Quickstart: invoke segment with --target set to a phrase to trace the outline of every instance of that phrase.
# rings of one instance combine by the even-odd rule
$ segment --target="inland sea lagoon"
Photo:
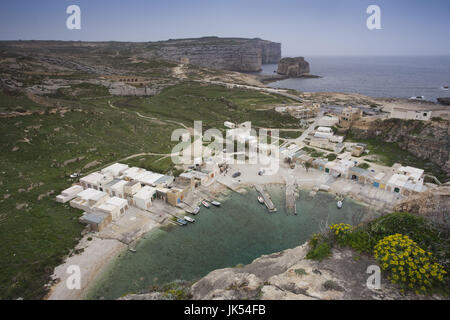
[[[298,215],[288,214],[284,211],[285,199],[285,187],[278,184],[266,187],[279,211],[270,215],[264,206],[258,203],[255,189],[249,189],[246,195],[228,191],[219,198],[222,203],[221,207],[202,208],[199,214],[195,216],[196,222],[182,227],[165,227],[152,230],[139,242],[135,253],[127,251],[122,252],[100,277],[86,295],[86,299],[115,299],[128,293],[136,293],[144,291],[153,285],[162,284],[177,280],[193,281],[202,277],[216,269],[251,263],[255,258],[301,245],[314,233],[327,224],[344,222],[355,224],[378,215],[369,208],[346,199],[343,208],[338,211],[334,196],[320,192],[312,199],[306,191],[302,191],[297,202]]]

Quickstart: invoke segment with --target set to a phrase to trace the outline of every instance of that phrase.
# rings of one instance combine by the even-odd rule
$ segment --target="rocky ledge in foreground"
[[[366,283],[369,276],[366,269],[371,265],[375,265],[374,260],[366,255],[359,255],[348,249],[333,249],[333,256],[320,262],[305,259],[308,249],[308,244],[304,245],[278,253],[263,256],[255,260],[251,264],[241,267],[221,269],[213,271],[189,287],[185,287],[187,295],[179,295],[196,300],[211,299],[263,299],[267,300],[276,299],[302,300],[357,299],[418,299],[422,297],[408,294],[402,296],[397,288],[388,283],[386,279],[381,279],[381,290],[371,290],[367,288]],[[172,295],[173,289],[165,292],[156,292],[126,296],[122,298],[127,300],[158,299],[177,298]]]

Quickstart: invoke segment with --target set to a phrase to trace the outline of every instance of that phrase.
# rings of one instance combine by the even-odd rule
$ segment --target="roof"
[[[80,179],[80,181],[85,182],[91,184],[96,184],[105,177],[104,176],[104,175],[98,172],[94,172]]]
[[[112,197],[105,202],[108,204],[110,204],[118,207],[122,207],[128,204],[128,201],[125,199],[117,197]]]
[[[77,194],[77,197],[79,197],[85,200],[92,200],[97,201],[107,195],[106,193],[101,191],[90,188],[87,189]]]
[[[62,191],[61,193],[64,194],[69,194],[79,191],[77,192],[81,192],[83,189],[83,187],[79,185],[75,185],[71,187]]]
[[[143,199],[147,199],[151,198],[156,191],[156,189],[152,187],[148,186],[145,186],[135,194],[134,195],[133,197],[136,198]]]
[[[122,191],[124,186],[127,184],[128,184],[128,182],[124,180],[118,180],[120,181],[116,181],[116,183],[112,185],[111,186],[112,189],[118,190]]]
[[[106,218],[105,216],[101,214],[91,213],[86,213],[83,217],[82,215],[82,220],[86,222],[92,223],[99,224]]]
[[[123,164],[119,163],[115,163],[115,164],[109,166],[101,170],[102,173],[104,173],[108,172],[114,175],[115,176],[119,175],[120,172],[122,172],[128,168],[129,168],[128,165]]]
[[[163,176],[159,178],[159,179],[155,181],[155,184],[160,184],[169,183],[173,181],[174,177],[166,175],[163,175]]]
[[[366,170],[362,168],[357,167],[353,167],[348,170],[351,172],[358,173],[360,175],[367,176],[369,175],[369,171]]]
[[[329,162],[326,159],[318,158],[314,160],[313,161],[314,164],[323,165],[325,165]]]

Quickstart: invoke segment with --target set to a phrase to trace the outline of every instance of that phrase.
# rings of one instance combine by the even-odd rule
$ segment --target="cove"
[[[86,299],[115,299],[129,293],[138,293],[146,290],[154,285],[159,285],[176,280],[194,281],[217,269],[251,263],[255,258],[301,245],[314,233],[329,224],[344,222],[354,225],[379,215],[368,207],[346,199],[343,208],[338,211],[334,196],[320,192],[313,198],[309,197],[307,191],[301,191],[297,204],[298,215],[289,215],[284,211],[285,201],[285,186],[272,185],[267,188],[279,212],[269,214],[264,206],[258,203],[255,189],[248,189],[248,193],[242,194],[228,191],[219,198],[222,203],[222,207],[203,208],[195,218],[196,222],[183,227],[163,227],[152,230],[139,242],[136,253],[125,251],[107,268],[86,294]]]

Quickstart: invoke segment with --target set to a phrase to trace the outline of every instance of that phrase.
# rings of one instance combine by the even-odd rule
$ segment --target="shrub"
[[[348,224],[340,223],[342,224],[335,224],[330,226],[331,233],[333,236],[336,243],[342,246],[348,246],[360,253],[364,252],[368,253],[372,253],[373,246],[375,245],[376,241],[373,237],[371,237],[367,231],[361,228],[355,228]]]
[[[326,157],[328,161],[332,161],[336,159],[337,157],[337,155],[333,153],[331,153],[326,156]]]
[[[417,243],[410,239],[408,236],[397,233],[386,237],[379,241],[374,249],[374,255],[376,260],[380,263],[382,270],[389,272],[388,278],[392,283],[396,283],[402,286],[402,290],[411,289],[415,290],[416,294],[423,293],[431,293],[435,287],[439,287],[444,285],[444,279],[446,272],[441,265],[433,261],[432,253],[424,250],[417,245]]]
[[[297,269],[294,270],[295,274],[300,276],[307,275],[307,271],[306,273],[305,269],[301,268]]]
[[[322,235],[318,234],[314,234],[310,241],[309,240],[310,249],[306,255],[306,259],[315,260],[321,261],[331,255],[331,248],[327,241],[326,241]]]

